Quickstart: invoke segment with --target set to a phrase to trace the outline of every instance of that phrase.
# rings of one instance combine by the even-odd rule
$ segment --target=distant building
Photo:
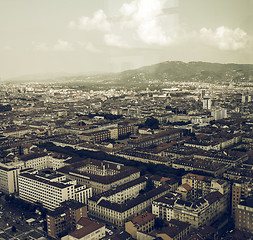
[[[218,120],[225,118],[229,117],[228,116],[227,113],[227,109],[216,109],[212,111],[211,114],[214,118],[215,121]]]
[[[212,106],[212,99],[208,98],[203,98],[202,103],[203,101],[203,109],[210,110]]]

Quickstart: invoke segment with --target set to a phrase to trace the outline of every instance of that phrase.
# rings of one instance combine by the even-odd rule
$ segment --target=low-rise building
[[[108,161],[101,161],[93,159],[87,159],[80,161],[71,163],[71,159],[68,165],[57,170],[58,173],[63,174],[68,178],[74,180],[81,185],[85,185],[92,188],[93,195],[99,194],[103,192],[107,191],[113,188],[131,181],[140,177],[140,171],[137,169],[131,167],[125,166],[122,164],[117,163]]]
[[[142,213],[151,209],[152,201],[168,193],[170,188],[162,186],[143,194],[141,194],[135,198],[125,202],[126,203],[119,204],[115,202],[110,201],[103,197],[97,200],[96,198],[90,198],[88,201],[88,205],[89,213],[93,216],[102,220],[119,226],[123,226],[126,221],[136,216],[141,213]]]
[[[106,236],[105,227],[105,225],[97,222],[93,220],[86,218],[82,217],[77,223],[77,229],[69,234],[61,238],[63,240],[97,240],[101,239]]]
[[[125,231],[129,233],[132,237],[136,239],[137,237],[137,233],[138,231],[146,233],[149,233],[153,231],[154,229],[154,227],[156,215],[146,212],[135,217],[129,221],[125,223]]]

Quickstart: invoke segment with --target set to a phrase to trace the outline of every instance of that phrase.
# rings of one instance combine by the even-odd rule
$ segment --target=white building
[[[214,118],[214,120],[218,120],[229,117],[227,115],[227,109],[216,109],[212,111],[211,114]]]
[[[168,193],[168,194],[160,198],[153,201],[152,206],[152,213],[156,215],[157,217],[167,221],[171,221],[170,220],[175,218],[174,215],[174,204],[176,200],[176,194]]]
[[[204,98],[203,101],[203,109],[205,109],[210,110],[212,106],[212,99],[208,98]]]
[[[19,194],[20,198],[24,200],[29,202],[34,203],[40,202],[46,208],[50,210],[54,210],[55,208],[59,207],[61,203],[67,200],[74,199],[79,201],[83,203],[87,202],[87,198],[92,196],[92,192],[91,188],[87,188],[84,186],[75,186],[77,181],[73,180],[67,180],[65,175],[57,174],[46,175],[26,173],[20,174],[18,179],[19,183]]]
[[[0,191],[5,192],[3,193],[11,194],[18,191],[18,177],[20,169],[16,167],[11,165],[12,166],[5,165],[7,164],[0,163]]]

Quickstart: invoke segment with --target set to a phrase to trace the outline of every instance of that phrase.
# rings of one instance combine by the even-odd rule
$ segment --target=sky
[[[139,67],[165,61],[182,61],[186,62],[197,61],[228,63],[253,63],[253,0],[91,0],[0,0],[0,79],[8,78],[30,74],[57,73],[73,73],[116,72]]]

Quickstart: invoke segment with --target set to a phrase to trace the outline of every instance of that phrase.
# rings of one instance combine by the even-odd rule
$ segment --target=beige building
[[[125,223],[125,231],[129,233],[132,237],[136,239],[137,237],[137,231],[148,233],[152,232],[154,229],[154,227],[156,215],[146,212],[135,217],[129,221]]]
[[[227,208],[227,202],[226,197],[223,196],[220,192],[216,191],[217,192],[212,192],[208,194],[205,198],[201,198],[193,202],[189,202],[181,200],[176,200],[174,204],[174,215],[175,219],[177,219],[181,221],[190,223],[194,228],[198,228],[205,225],[209,225],[219,218],[222,214],[226,212]]]
[[[193,196],[192,194],[193,199],[206,195],[212,191],[218,191],[222,194],[228,196],[230,192],[230,185],[227,181],[210,177],[189,173],[182,177],[182,184],[187,184],[193,188]]]
[[[119,204],[115,202],[112,202],[102,197],[98,199],[96,198],[90,198],[88,201],[88,205],[89,213],[93,216],[102,220],[119,226],[123,226],[125,222],[141,213],[142,213],[151,209],[152,202],[158,198],[168,193],[169,192],[169,188],[161,186],[141,195],[138,195],[137,197],[127,201],[125,203]]]
[[[49,160],[52,158],[47,154],[49,153],[42,152],[40,153],[33,153],[26,155],[21,156],[20,159],[20,160],[24,162],[24,167],[27,168],[31,168],[35,169],[40,170],[51,167]]]
[[[185,183],[181,185],[176,189],[176,192],[180,194],[182,199],[182,200],[186,201],[190,201],[192,198],[193,189],[189,184]]]
[[[8,165],[1,163],[0,164],[0,191],[1,191],[7,194],[11,194],[17,192],[18,192],[18,177],[20,170],[18,167],[14,167],[13,165]]]

